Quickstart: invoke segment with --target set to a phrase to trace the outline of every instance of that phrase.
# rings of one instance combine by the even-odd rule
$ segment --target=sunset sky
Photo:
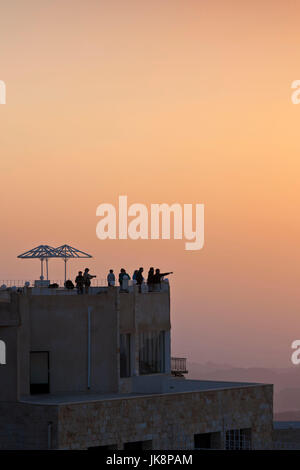
[[[162,271],[174,271],[171,281],[172,317],[172,353],[200,363],[210,361],[241,366],[291,366],[291,341],[300,338],[299,320],[300,212],[300,106],[291,103],[291,82],[300,78],[299,49],[300,32],[299,25],[300,3],[295,1],[233,0],[10,0],[0,5],[0,80],[6,81],[7,105],[0,105],[1,230],[0,235],[0,280],[39,278],[39,261],[19,260],[17,255],[40,244],[60,245],[66,242],[95,256],[87,265],[102,280],[111,267],[117,273],[122,266],[132,273],[136,267],[160,267]],[[117,205],[118,195],[127,195],[129,203],[205,204],[205,245],[202,251],[185,251],[182,240],[132,241],[101,241],[96,238],[96,207],[103,202]],[[50,278],[63,279],[63,261],[53,259],[49,264]],[[87,263],[69,262],[71,278]]]

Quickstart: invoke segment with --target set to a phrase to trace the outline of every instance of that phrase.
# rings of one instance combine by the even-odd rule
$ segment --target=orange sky
[[[89,266],[102,279],[110,269],[160,266],[162,270],[172,270],[172,330],[173,354],[181,354],[196,362],[227,362],[235,365],[290,366],[291,342],[299,337],[299,239],[300,107],[291,103],[291,82],[299,78],[299,3],[282,1],[118,0],[28,0],[24,2],[9,0],[0,6],[0,77],[7,85],[7,105],[0,105],[1,198],[0,279],[31,279],[39,275],[39,262],[17,260],[16,255],[43,242],[55,246],[67,243],[94,254]],[[96,238],[96,207],[103,202],[115,204],[120,194],[128,195],[129,203],[205,203],[205,248],[198,252],[186,252],[183,241],[101,241]],[[53,278],[63,278],[63,264],[54,259],[49,268]],[[84,264],[70,263],[72,276]]]

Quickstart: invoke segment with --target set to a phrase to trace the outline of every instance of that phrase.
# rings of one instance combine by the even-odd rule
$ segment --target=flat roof
[[[274,421],[274,429],[300,429],[300,421]]]
[[[240,382],[234,382],[195,380],[186,380],[184,379],[178,388],[167,391],[162,392],[134,393],[88,393],[84,392],[80,393],[65,393],[50,395],[52,394],[34,395],[21,397],[20,402],[29,404],[44,405],[64,405],[88,403],[95,402],[112,400],[129,399],[148,397],[161,396],[199,392],[244,388],[268,385],[270,384]],[[178,379],[174,379],[176,382]]]

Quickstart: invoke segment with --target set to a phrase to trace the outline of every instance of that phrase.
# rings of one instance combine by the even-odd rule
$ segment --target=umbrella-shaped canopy
[[[68,259],[75,258],[92,258],[92,255],[86,253],[68,245],[64,244],[56,248],[55,251],[57,253],[58,257],[63,258],[65,263],[65,282],[66,280],[66,266]]]
[[[48,279],[48,258],[62,258],[65,263],[65,282],[66,280],[66,268],[67,260],[73,258],[92,258],[92,255],[86,253],[68,245],[65,244],[55,248],[48,245],[40,245],[18,256],[18,258],[27,259],[40,259],[41,263],[41,278],[43,278],[43,261],[46,260],[46,265],[47,281]]]
[[[47,278],[48,280],[48,259],[51,258],[57,258],[60,256],[59,255],[54,248],[48,245],[40,245],[22,254],[18,255],[18,258],[27,259],[40,259],[41,263],[41,278],[43,278],[43,263],[44,259],[46,262],[46,266]]]

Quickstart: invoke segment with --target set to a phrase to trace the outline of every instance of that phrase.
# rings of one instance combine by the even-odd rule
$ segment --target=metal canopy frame
[[[92,255],[91,255],[66,244],[60,246],[55,249],[56,252],[60,258],[63,258],[65,265],[65,281],[66,283],[67,271],[67,261],[72,258],[92,258]]]
[[[43,263],[45,259],[46,265],[46,271],[47,281],[48,279],[48,259],[51,258],[58,258],[59,256],[56,252],[55,248],[48,245],[40,245],[18,256],[18,258],[27,259],[40,259],[41,263],[41,278],[43,278]]]
[[[41,279],[43,279],[43,262],[46,261],[46,269],[47,281],[48,279],[48,258],[63,258],[65,265],[65,283],[66,281],[66,271],[67,261],[72,258],[92,258],[92,255],[77,249],[69,245],[65,244],[55,248],[48,245],[40,245],[18,256],[18,258],[25,259],[40,259],[41,263]]]

